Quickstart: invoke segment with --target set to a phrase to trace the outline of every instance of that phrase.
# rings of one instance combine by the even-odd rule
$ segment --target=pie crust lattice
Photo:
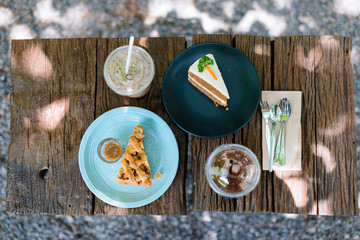
[[[130,185],[128,184],[139,186],[139,185],[148,186],[152,186],[152,177],[148,161],[147,156],[144,149],[143,138],[145,137],[142,126],[138,125],[134,128],[134,133],[130,137],[130,139],[124,154],[121,164],[122,168],[120,168],[118,175],[116,179],[120,184]]]

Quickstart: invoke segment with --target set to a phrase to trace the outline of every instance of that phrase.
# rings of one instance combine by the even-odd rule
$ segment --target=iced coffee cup
[[[210,154],[206,163],[205,170],[207,180],[211,188],[217,193],[226,197],[235,198],[243,196],[251,192],[259,182],[261,169],[256,155],[249,149],[244,146],[236,144],[225,144],[218,147]]]
[[[128,74],[125,74],[125,68],[128,51],[129,46],[123,46],[114,50],[107,58],[104,65],[104,77],[107,84],[113,91],[120,95],[134,98],[138,98],[143,96],[148,93],[152,81],[155,73],[154,63],[150,55],[143,49],[141,47],[133,46],[132,51],[130,66]]]

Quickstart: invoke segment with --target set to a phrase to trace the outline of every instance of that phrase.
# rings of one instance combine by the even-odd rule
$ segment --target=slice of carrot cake
[[[220,71],[213,55],[212,54],[208,54],[195,61],[190,67],[188,73],[188,78],[189,82],[193,85],[212,100],[216,105],[220,105],[226,107],[227,105],[227,100],[230,99],[228,92]]]

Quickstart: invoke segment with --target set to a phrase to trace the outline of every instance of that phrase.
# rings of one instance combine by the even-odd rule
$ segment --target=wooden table
[[[128,44],[128,39],[104,39],[100,38],[82,39],[13,40],[11,53],[11,134],[9,152],[6,208],[8,212],[26,214],[58,214],[81,215],[104,214],[187,214],[185,182],[187,161],[188,136],[171,121],[161,102],[161,85],[164,74],[171,61],[187,47],[185,37],[137,38],[135,44],[144,47],[154,59],[156,73],[150,92],[144,98],[134,99],[118,96],[106,86],[103,76],[103,64],[108,54],[117,47]],[[223,198],[214,193],[205,181],[204,164],[209,153],[217,146],[224,143],[240,143],[252,149],[261,161],[261,114],[259,110],[244,128],[230,136],[214,139],[192,138],[193,209],[198,210],[237,212],[268,212],[331,215],[358,215],[355,143],[353,74],[351,52],[351,38],[335,36],[294,36],[277,38],[272,42],[268,36],[220,35],[193,35],[193,44],[208,42],[218,42],[231,45],[244,53],[254,65],[260,78],[261,90],[301,90],[303,94],[302,125],[302,171],[262,172],[260,183],[252,193],[244,197],[236,199]],[[78,166],[78,150],[81,139],[86,129],[96,117],[113,108],[128,105],[146,108],[161,116],[170,126],[177,139],[180,155],[179,167],[174,182],[166,193],[156,201],[146,206],[133,209],[115,208],[96,198],[83,183]]]

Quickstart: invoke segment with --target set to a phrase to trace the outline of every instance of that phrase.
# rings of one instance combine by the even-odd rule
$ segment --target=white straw
[[[127,57],[125,70],[125,74],[127,75],[129,70],[131,58],[132,51],[134,40],[134,36],[130,36],[129,45]]]

